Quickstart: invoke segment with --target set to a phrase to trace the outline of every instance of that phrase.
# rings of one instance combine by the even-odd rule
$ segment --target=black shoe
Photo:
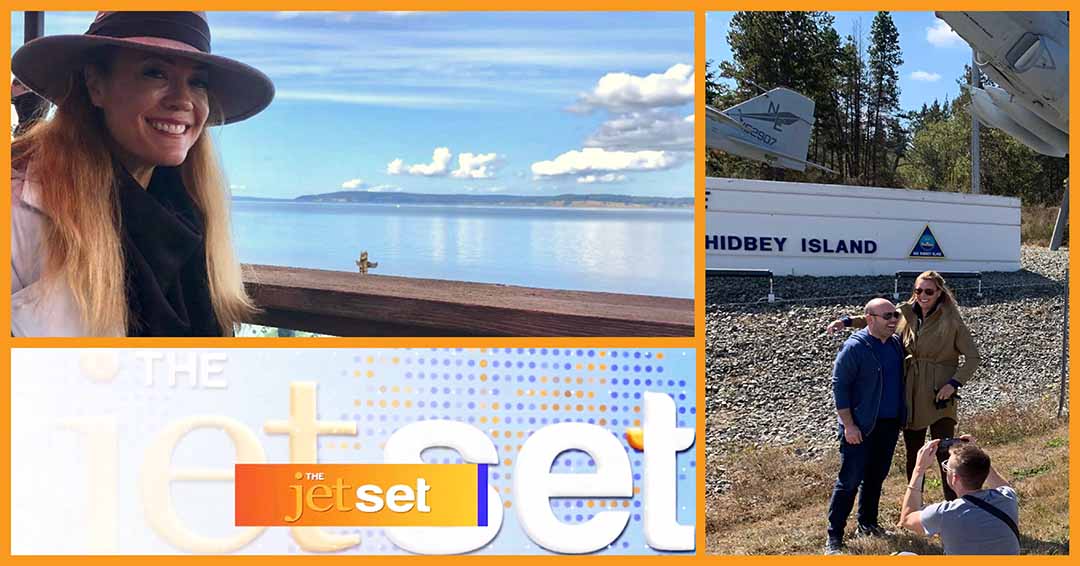
[[[868,525],[859,524],[857,528],[857,533],[863,536],[886,537],[892,534],[878,524]]]
[[[828,538],[824,548],[825,555],[838,555],[842,554],[844,546],[842,540],[833,538]]]

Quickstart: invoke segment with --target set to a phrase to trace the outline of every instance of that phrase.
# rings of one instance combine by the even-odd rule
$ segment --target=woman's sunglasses
[[[937,291],[936,289],[926,288],[915,288],[914,293],[916,296],[924,294],[929,297],[934,295]]]
[[[894,311],[878,315],[878,314],[869,313],[868,312],[869,316],[874,316],[882,318],[886,321],[890,321],[894,319],[900,319],[902,315],[899,311]]]

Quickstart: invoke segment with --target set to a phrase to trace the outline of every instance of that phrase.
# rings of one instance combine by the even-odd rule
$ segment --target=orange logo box
[[[487,526],[487,464],[235,464],[235,526]]]

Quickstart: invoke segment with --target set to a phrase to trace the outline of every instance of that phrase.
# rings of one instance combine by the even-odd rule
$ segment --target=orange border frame
[[[559,557],[555,559],[617,564],[686,561],[726,561],[737,564],[827,563],[865,561],[868,557],[718,557],[705,555],[705,428],[707,408],[705,404],[705,297],[704,246],[695,246],[695,336],[691,338],[498,338],[415,338],[233,338],[227,339],[181,338],[132,339],[126,338],[65,339],[61,338],[3,338],[2,364],[10,370],[11,348],[63,348],[82,347],[105,348],[174,347],[229,348],[512,347],[695,348],[698,372],[696,445],[698,506],[696,513],[697,556]],[[387,9],[485,11],[694,11],[695,105],[695,239],[700,245],[705,233],[704,202],[705,181],[704,160],[705,145],[703,72],[705,59],[706,11],[736,10],[741,8],[780,10],[785,9],[854,10],[891,9],[899,11],[947,9],[1012,10],[1026,6],[1044,10],[1069,10],[1069,1],[1037,1],[1024,6],[1001,0],[929,1],[783,0],[666,0],[517,0],[509,3],[486,0],[383,0],[367,1],[323,0],[306,5],[304,9],[357,10]],[[173,556],[153,557],[169,565],[196,562],[203,564],[294,564],[298,561],[364,560],[368,564],[381,564],[480,561],[494,563],[508,559],[496,556],[402,557],[308,555],[304,556]],[[105,3],[110,10],[137,9],[271,10],[296,8],[296,0],[227,0],[209,1],[114,0]],[[3,455],[0,479],[7,488],[0,490],[0,506],[7,511],[8,525],[0,530],[0,555],[20,564],[68,564],[74,557],[42,556],[10,556],[11,435],[0,433],[0,451]],[[8,10],[38,9],[65,10],[95,10],[103,7],[101,1],[48,0],[44,2],[10,1]],[[92,556],[76,558],[85,565],[139,564],[145,559],[138,556]],[[962,564],[1015,563],[1014,557],[952,558]],[[10,387],[6,388],[0,408],[4,422],[11,423]],[[1048,564],[1065,564],[1070,557],[1026,557],[1018,560]],[[551,556],[513,557],[513,561],[545,565]],[[1075,446],[1070,444],[1070,488],[1078,485],[1071,463],[1076,457]],[[10,326],[10,308],[0,309],[0,325]],[[11,16],[0,21],[0,27],[10,39]],[[10,205],[0,207],[0,217],[10,225]],[[1073,281],[1068,290],[1070,302],[1075,299],[1080,283]],[[10,144],[0,158],[10,169]],[[4,58],[0,71],[10,75],[10,58]],[[1076,507],[1070,499],[1070,525],[1076,522]],[[0,271],[0,281],[10,287],[10,274]],[[10,250],[10,231],[3,231],[4,247]],[[1076,37],[1070,36],[1070,51],[1076,51]],[[1076,79],[1070,75],[1070,90],[1076,90]],[[1078,339],[1070,336],[1069,346],[1072,351]],[[1069,372],[1074,373],[1077,363],[1070,359]],[[10,131],[10,114],[2,118]],[[891,557],[874,557],[870,560],[891,561]],[[11,96],[7,82],[2,90]],[[1070,250],[1070,266],[1076,254]],[[4,185],[10,194],[10,179]],[[1070,422],[1070,437],[1076,426]],[[1076,391],[1070,383],[1070,396]]]

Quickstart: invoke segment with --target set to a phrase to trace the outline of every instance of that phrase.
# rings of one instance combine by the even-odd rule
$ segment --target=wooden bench
[[[768,278],[769,284],[769,291],[766,298],[769,303],[775,302],[777,298],[774,293],[773,271],[766,269],[740,269],[718,268],[710,268],[706,270],[708,276],[743,278]]]
[[[674,298],[610,293],[543,289],[507,285],[438,280],[262,265],[244,265],[244,279],[248,291],[261,311],[250,323],[342,336],[586,336],[617,337],[694,336],[693,300]]]

